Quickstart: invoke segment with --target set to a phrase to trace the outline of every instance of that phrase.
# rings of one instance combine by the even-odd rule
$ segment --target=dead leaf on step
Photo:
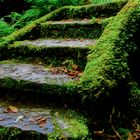
[[[78,77],[82,75],[82,73],[78,71],[71,71],[67,73],[71,78],[75,78]]]
[[[40,127],[44,127],[47,122],[47,118],[45,117],[41,118],[39,121],[38,119],[38,124]]]
[[[47,117],[43,117],[37,116],[39,117],[35,117],[28,119],[33,123],[37,124],[41,127],[44,127],[47,122]]]
[[[53,68],[53,67],[49,69],[53,74],[58,74],[67,73],[68,69],[65,67],[57,67]]]
[[[17,108],[14,106],[9,105],[4,112],[7,113],[17,113],[18,112],[18,108]]]
[[[29,119],[32,123],[38,123],[36,122],[42,118],[39,116],[35,116],[37,117],[33,117]]]

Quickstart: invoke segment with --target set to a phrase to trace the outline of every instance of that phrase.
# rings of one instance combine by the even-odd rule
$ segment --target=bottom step
[[[85,139],[88,135],[88,128],[86,124],[86,120],[84,117],[77,113],[71,110],[58,109],[52,108],[40,108],[24,106],[20,107],[8,105],[1,105],[0,108],[0,140],[19,140],[25,138],[23,139],[30,140],[45,140],[66,139]]]

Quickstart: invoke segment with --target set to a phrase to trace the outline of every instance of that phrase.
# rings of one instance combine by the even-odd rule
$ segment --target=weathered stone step
[[[23,139],[30,140],[46,140],[67,139],[86,139],[88,135],[88,129],[87,124],[86,126],[87,121],[81,114],[77,113],[72,110],[55,108],[49,108],[51,107],[44,108],[31,106],[29,107],[25,105],[20,105],[20,107],[8,105],[1,105],[4,103],[0,103],[0,131],[1,133],[0,138],[1,140],[14,139],[19,140],[25,138]]]
[[[52,102],[54,102],[58,100],[63,101],[71,100],[76,101],[78,97],[79,100],[80,95],[77,95],[77,90],[76,86],[82,73],[81,71],[76,70],[76,71],[68,69],[65,67],[56,67],[50,68],[40,65],[26,64],[14,63],[10,62],[6,64],[0,64],[0,88],[2,92],[3,89],[12,92],[12,94],[10,93],[11,98],[18,96],[23,97],[23,98],[29,95],[29,98],[38,98],[39,100],[43,100],[40,98],[52,98]],[[22,93],[19,95],[15,95],[18,94],[18,93],[13,91],[20,91],[19,93]],[[1,96],[6,96],[6,94],[3,95],[1,92]],[[9,96],[9,92],[7,92],[7,96]]]
[[[32,57],[33,59],[38,58],[42,59],[43,62],[48,63],[53,63],[55,59],[56,62],[57,61],[58,64],[60,64],[66,60],[72,59],[81,65],[85,65],[87,60],[86,56],[87,56],[88,51],[90,50],[90,46],[92,46],[96,44],[96,40],[91,40],[85,39],[87,40],[69,39],[56,39],[58,40],[50,39],[41,39],[37,40],[29,41],[28,40],[21,42],[23,41],[16,42],[13,44],[11,44],[6,47],[0,47],[0,58],[1,60],[15,58],[30,58]]]
[[[39,37],[42,38],[75,38],[85,38],[92,39],[99,38],[103,31],[102,22],[93,22],[92,20],[86,19],[76,20],[56,21],[49,21],[45,23],[43,23],[36,28],[33,35],[35,39]]]
[[[65,74],[65,68],[62,67],[58,68],[52,68],[52,70],[50,70],[44,66],[39,65],[25,64],[0,64],[0,78],[1,80],[9,77],[10,78],[18,81],[19,80],[25,81],[26,84],[26,80],[27,81],[32,83],[53,85],[54,84],[59,85],[63,85],[65,83],[78,80],[78,77],[72,78],[74,77],[70,77],[66,72]],[[7,86],[3,83],[2,82],[0,86]]]
[[[26,41],[25,41],[22,43],[20,44],[26,45],[30,44],[34,46],[39,46],[50,47],[64,47],[68,48],[68,47],[72,48],[76,49],[74,48],[79,48],[79,49],[83,48],[83,49],[88,47],[89,46],[94,45],[96,42],[96,40],[86,39],[39,39],[41,40]],[[65,48],[61,48],[63,49]]]

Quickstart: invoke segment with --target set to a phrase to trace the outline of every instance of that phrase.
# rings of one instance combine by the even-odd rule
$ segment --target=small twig
[[[121,140],[121,137],[119,133],[117,132],[112,124],[112,115],[115,114],[115,107],[113,106],[112,110],[112,114],[110,114],[110,121],[111,127],[119,139]]]
[[[120,140],[121,138],[121,137],[119,133],[117,132],[113,126],[112,124],[111,127],[118,137]]]

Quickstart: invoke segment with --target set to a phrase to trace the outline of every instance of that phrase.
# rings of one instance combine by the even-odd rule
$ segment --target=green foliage
[[[121,140],[127,140],[128,138],[128,133],[132,132],[131,131],[130,129],[124,128],[119,128],[118,132],[121,136]]]
[[[21,28],[26,25],[46,14],[50,12],[55,9],[59,8],[66,5],[79,5],[83,4],[82,0],[78,1],[80,0],[71,0],[67,1],[61,0],[47,0],[49,1],[43,0],[27,0],[25,1],[32,4],[31,9],[28,10],[23,13],[20,18],[14,25],[15,28]],[[13,21],[15,16],[12,13],[10,16],[12,19]]]
[[[15,31],[14,27],[13,27],[9,25],[5,22],[4,21],[0,21],[0,37],[6,36],[10,34]]]

